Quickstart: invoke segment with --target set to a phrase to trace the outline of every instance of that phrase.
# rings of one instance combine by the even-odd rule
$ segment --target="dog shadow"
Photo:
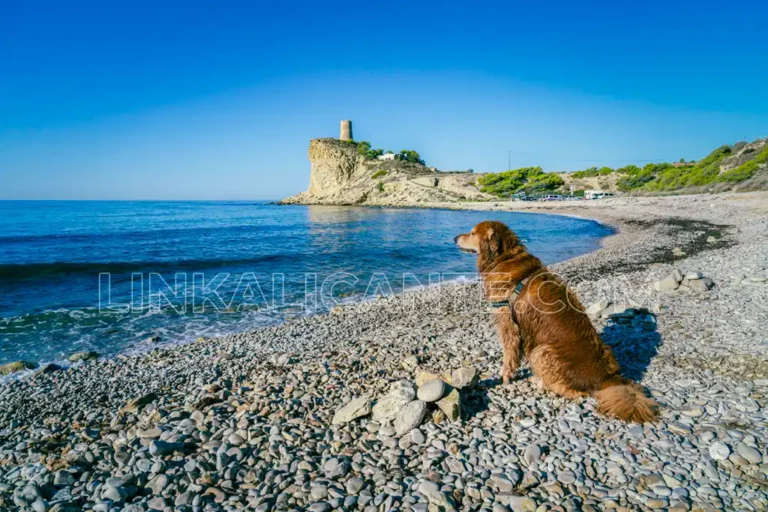
[[[614,315],[610,318],[600,334],[604,343],[611,347],[619,365],[623,376],[637,382],[643,378],[652,360],[656,355],[661,344],[661,338],[658,332],[655,315],[644,309],[630,311],[623,315]]]

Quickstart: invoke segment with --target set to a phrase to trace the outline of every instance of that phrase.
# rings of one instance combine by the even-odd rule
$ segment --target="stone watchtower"
[[[352,122],[349,120],[342,120],[340,127],[340,140],[349,141],[353,141],[352,126]]]

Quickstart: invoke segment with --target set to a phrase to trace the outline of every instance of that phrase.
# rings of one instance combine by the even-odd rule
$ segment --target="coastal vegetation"
[[[374,179],[382,177],[386,175],[387,173],[387,171],[382,169],[379,169],[372,174],[372,179]]]
[[[542,194],[554,191],[562,187],[564,183],[561,177],[553,173],[545,173],[541,167],[524,167],[499,173],[487,174],[480,177],[477,181],[481,191],[501,197],[510,197],[516,194],[535,195]]]
[[[372,148],[371,142],[365,141],[359,141],[343,140],[342,142],[353,145],[356,147],[358,154],[368,160],[372,160],[386,154],[395,154],[394,159],[417,164],[425,165],[425,162],[417,151],[405,149],[397,153],[394,153],[390,150],[385,151],[379,148]]]

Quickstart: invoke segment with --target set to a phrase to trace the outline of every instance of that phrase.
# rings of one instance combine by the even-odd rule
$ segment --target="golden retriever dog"
[[[592,396],[597,399],[599,412],[630,422],[649,422],[657,417],[657,403],[645,395],[641,386],[623,377],[611,349],[603,343],[576,296],[562,280],[551,274],[538,258],[530,254],[512,231],[501,222],[485,221],[475,226],[470,233],[455,237],[455,242],[461,250],[477,254],[477,266],[484,283],[485,294],[495,307],[495,319],[503,351],[502,379],[505,384],[513,378],[524,356],[527,360],[535,376],[539,378],[545,389],[569,399]]]

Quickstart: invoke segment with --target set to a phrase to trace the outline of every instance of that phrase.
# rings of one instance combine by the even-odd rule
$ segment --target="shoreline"
[[[94,361],[0,386],[0,473],[0,506],[18,507],[42,500],[59,508],[92,509],[107,501],[137,511],[208,504],[213,511],[237,504],[263,510],[290,508],[363,510],[367,506],[425,510],[429,507],[528,510],[541,506],[687,510],[698,507],[759,509],[768,506],[768,413],[768,361],[763,331],[768,322],[768,282],[757,281],[768,265],[768,193],[606,199],[583,204],[456,203],[449,208],[575,215],[609,225],[617,231],[602,239],[598,250],[549,266],[571,284],[586,307],[603,298],[633,300],[656,314],[650,331],[600,318],[595,324],[630,376],[642,382],[662,406],[661,421],[646,426],[626,425],[597,415],[593,400],[567,401],[536,389],[524,370],[510,386],[499,385],[500,348],[478,285],[470,284],[407,293],[253,331],[155,350],[147,354]],[[437,373],[472,364],[480,374],[480,384],[463,395],[462,421],[435,423],[428,417],[419,428],[401,436],[368,418],[331,426],[333,413],[355,396],[382,397],[393,381],[414,378],[413,356],[421,369]],[[716,282],[709,292],[658,294],[650,285],[677,268],[701,271]],[[676,246],[688,255],[677,257],[671,253]],[[104,483],[107,476],[123,480]]]

